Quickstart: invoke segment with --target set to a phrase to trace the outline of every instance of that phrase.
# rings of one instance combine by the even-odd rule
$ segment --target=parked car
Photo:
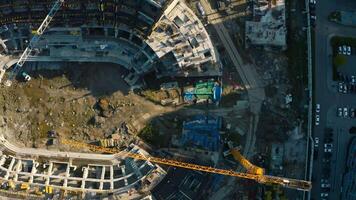
[[[333,142],[333,139],[329,137],[325,137],[324,140],[325,143],[329,143]]]
[[[352,75],[351,78],[351,83],[354,84],[356,83],[356,76]]]
[[[331,158],[332,154],[331,152],[325,152],[324,155],[325,158]]]
[[[326,148],[332,148],[333,146],[333,144],[331,143],[325,143],[324,146]]]
[[[321,188],[330,188],[332,186],[328,183],[322,183],[321,186]]]
[[[345,83],[343,83],[343,92],[344,94],[348,93],[349,89],[348,85]]]
[[[343,50],[342,46],[339,46],[338,49],[338,54],[343,54]]]
[[[341,107],[339,107],[338,110],[338,116],[341,117],[343,116],[343,111]]]
[[[328,176],[329,178],[330,174],[330,171],[331,173],[330,167],[325,167],[322,169],[322,173],[325,174],[322,176]]]
[[[350,116],[351,118],[355,118],[355,114],[356,116],[355,112],[355,108],[351,108],[350,111]]]
[[[317,147],[319,146],[319,138],[317,137],[315,137],[314,143],[315,141],[314,146]]]
[[[320,121],[320,117],[317,113],[315,120],[315,125],[319,125]]]
[[[313,160],[317,160],[318,158],[318,151],[314,151]]]
[[[330,152],[331,154],[332,150],[331,148],[326,148],[325,147],[324,152]]]
[[[333,129],[331,128],[325,128],[324,132],[325,130],[325,137],[327,137],[332,138],[333,136]]]
[[[321,197],[328,197],[328,193],[321,193]]]
[[[348,112],[348,108],[346,107],[344,107],[343,110],[343,115],[346,119],[349,115]]]
[[[343,85],[343,84],[344,83],[340,82],[339,83],[338,89],[339,93],[343,93],[343,87],[344,89]]]
[[[345,45],[341,45],[343,46],[339,46],[338,49],[338,53],[340,54],[347,55],[351,55],[351,46]]]
[[[319,113],[320,111],[320,104],[316,104],[316,113]]]
[[[343,45],[346,46],[346,55],[351,55],[351,46],[349,46]]]

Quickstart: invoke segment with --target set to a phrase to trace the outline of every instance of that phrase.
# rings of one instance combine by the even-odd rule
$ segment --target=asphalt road
[[[337,107],[350,106],[356,107],[356,95],[348,94],[339,94],[337,91],[336,82],[332,81],[332,57],[331,59],[332,50],[330,46],[329,39],[334,35],[356,37],[356,28],[347,27],[333,23],[328,21],[327,17],[332,11],[339,10],[356,10],[356,1],[352,0],[328,0],[326,1],[317,1],[316,10],[316,14],[317,18],[315,32],[315,55],[314,88],[315,104],[318,103],[321,105],[320,120],[320,125],[314,126],[313,131],[314,137],[319,137],[319,147],[314,150],[318,152],[318,159],[314,160],[313,173],[313,180],[312,199],[324,199],[319,195],[324,191],[321,188],[321,181],[322,171],[325,165],[322,161],[324,157],[324,131],[326,127],[330,127],[334,128],[333,143],[333,154],[331,158],[331,172],[329,180],[331,184],[331,190],[328,199],[340,199],[341,188],[342,184],[342,177],[345,167],[347,145],[351,136],[348,131],[352,124],[356,125],[356,119],[344,119],[336,116],[336,111]]]

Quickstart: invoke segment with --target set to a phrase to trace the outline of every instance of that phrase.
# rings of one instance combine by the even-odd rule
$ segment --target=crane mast
[[[12,82],[12,81],[17,75],[24,64],[33,51],[33,49],[34,45],[38,42],[42,35],[48,27],[54,16],[61,7],[65,0],[56,0],[50,11],[45,18],[38,29],[37,29],[35,34],[30,41],[30,42],[27,48],[26,48],[17,62],[12,72],[10,72],[8,80],[5,83],[6,86],[11,86]]]
[[[68,145],[72,147],[79,148],[87,148],[94,151],[105,153],[116,154],[122,157],[129,157],[135,159],[148,161],[154,163],[183,168],[187,169],[200,171],[224,175],[231,176],[253,180],[263,184],[277,184],[288,188],[300,190],[305,191],[309,191],[311,188],[311,182],[307,181],[281,177],[265,175],[253,174],[238,172],[231,170],[222,169],[214,168],[207,166],[200,165],[168,159],[143,155],[124,151],[120,151],[116,149],[107,148],[75,141],[62,138],[59,140],[63,144]]]

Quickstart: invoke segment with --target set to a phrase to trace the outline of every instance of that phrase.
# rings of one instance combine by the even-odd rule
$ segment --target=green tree
[[[346,56],[339,54],[335,56],[333,62],[335,66],[339,67],[346,64],[347,62]]]
[[[152,125],[151,123],[147,125],[139,132],[138,136],[145,141],[153,145],[159,145],[159,134],[157,130],[153,127],[153,123]]]

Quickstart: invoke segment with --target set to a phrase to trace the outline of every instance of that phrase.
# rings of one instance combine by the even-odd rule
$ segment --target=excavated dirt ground
[[[16,82],[10,87],[1,86],[0,95],[0,131],[9,139],[19,145],[44,148],[48,140],[48,131],[54,130],[61,136],[77,140],[91,141],[105,138],[113,133],[117,132],[122,122],[126,123],[131,133],[137,133],[151,118],[166,112],[170,112],[170,108],[165,108],[154,104],[128,91],[128,87],[121,77],[124,72],[119,66],[107,64],[80,64],[74,66],[67,66],[61,70],[39,71],[31,74],[33,78],[30,82]],[[127,139],[133,140],[134,136]],[[101,103],[97,103],[102,99]]]

